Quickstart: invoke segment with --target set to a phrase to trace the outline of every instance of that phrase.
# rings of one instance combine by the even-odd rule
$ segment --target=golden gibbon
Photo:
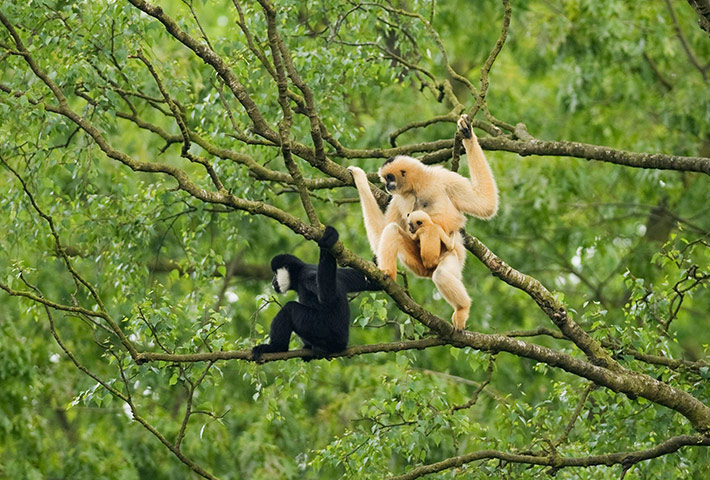
[[[455,309],[452,318],[454,327],[459,330],[464,329],[469,313],[471,301],[461,280],[466,255],[460,230],[466,225],[465,213],[487,220],[496,214],[498,206],[498,192],[491,170],[466,115],[462,115],[457,122],[468,161],[470,180],[441,166],[428,166],[416,159],[406,156],[398,156],[387,160],[378,172],[392,198],[383,215],[370,189],[365,172],[358,167],[349,167],[360,197],[366,231],[371,248],[376,257],[379,268],[394,280],[396,279],[397,258],[416,275],[431,278],[443,297]],[[414,210],[422,210],[428,214],[434,224],[439,225],[453,240],[454,248],[443,253],[437,265],[431,268],[423,264],[419,245],[407,232],[407,215]]]

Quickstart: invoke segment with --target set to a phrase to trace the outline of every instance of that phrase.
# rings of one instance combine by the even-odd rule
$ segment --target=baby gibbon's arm
[[[455,242],[452,235],[448,235],[441,227],[437,225],[438,229],[439,238],[442,244],[443,243],[447,250],[452,251],[455,247]]]

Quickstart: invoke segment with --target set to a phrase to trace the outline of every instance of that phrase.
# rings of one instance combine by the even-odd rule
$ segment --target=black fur
[[[287,351],[292,331],[296,333],[304,342],[304,347],[311,349],[317,357],[344,350],[347,346],[349,337],[350,315],[347,294],[351,292],[381,290],[380,285],[369,281],[361,272],[351,268],[337,268],[337,263],[330,250],[339,238],[338,231],[328,225],[319,243],[320,249],[320,257],[318,265],[308,264],[293,255],[281,254],[274,257],[271,262],[273,272],[282,267],[288,268],[290,279],[289,289],[298,291],[298,301],[292,301],[285,304],[272,321],[270,332],[270,343],[255,346],[252,350],[252,355],[255,360],[259,359],[263,353]]]

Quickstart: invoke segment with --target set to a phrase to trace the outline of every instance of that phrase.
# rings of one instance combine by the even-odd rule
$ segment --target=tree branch
[[[674,30],[690,62],[700,73],[704,81],[708,81],[707,74],[707,67],[701,66],[681,29],[670,0],[664,0],[672,22]]]
[[[329,360],[344,357],[351,358],[358,355],[383,352],[392,352],[415,349],[420,350],[431,347],[451,344],[447,340],[437,337],[428,337],[423,339],[417,340],[368,345],[352,346],[343,351],[330,354],[322,358]],[[178,354],[143,352],[138,354],[137,363],[141,364],[149,362],[162,361],[177,363],[206,362],[212,362],[218,360],[227,360],[236,359],[248,361],[255,361],[252,356],[251,350],[244,350],[240,351],[224,351],[190,354]],[[262,363],[299,358],[308,360],[316,358],[311,350],[305,349],[298,349],[285,352],[263,354],[258,363]]]
[[[710,0],[687,0],[690,5],[695,11],[698,16],[698,23],[701,28],[710,34]]]
[[[665,442],[647,450],[621,452],[585,457],[561,457],[555,454],[543,454],[539,455],[517,454],[492,450],[484,450],[460,456],[450,458],[440,462],[418,467],[403,475],[389,477],[389,480],[413,480],[429,474],[443,471],[477,461],[494,459],[512,463],[547,466],[553,467],[553,472],[566,467],[588,467],[602,465],[610,466],[619,465],[626,467],[648,460],[672,453],[686,446],[710,446],[710,437],[702,435],[683,435],[670,438]]]

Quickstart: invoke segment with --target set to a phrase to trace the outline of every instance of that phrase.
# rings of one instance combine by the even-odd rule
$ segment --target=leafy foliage
[[[589,379],[533,358],[448,345],[307,362],[288,360],[257,365],[243,360],[137,363],[126,343],[140,352],[187,354],[245,351],[266,338],[270,321],[281,306],[270,290],[268,261],[276,253],[290,252],[312,263],[318,259],[313,237],[252,205],[269,205],[307,222],[301,197],[285,163],[279,135],[287,122],[275,76],[274,46],[264,5],[217,0],[160,2],[164,15],[224,61],[276,136],[264,132],[224,78],[152,16],[128,2],[33,1],[3,3],[0,12],[24,44],[24,53],[8,25],[0,30],[0,279],[4,291],[29,295],[0,295],[0,476],[10,478],[316,478],[384,478],[472,452],[492,450],[539,457],[572,458],[648,450],[670,438],[698,433],[682,414],[649,400],[592,384]],[[497,125],[507,140],[523,142],[511,127],[521,121],[537,139],[581,142],[631,151],[704,158],[710,154],[710,99],[706,96],[710,42],[689,5],[660,2],[640,5],[619,1],[514,2],[506,44],[492,67],[485,102],[477,95],[483,67],[501,32],[505,8],[488,1],[472,10],[469,2],[392,2],[283,1],[276,4],[275,26],[296,71],[313,94],[329,164],[318,163],[305,93],[291,77],[286,85],[293,122],[287,134],[299,171],[313,185],[307,193],[322,223],[337,226],[344,246],[364,259],[371,258],[354,189],[338,174],[352,164],[374,173],[394,144],[420,156],[452,153],[434,142],[453,139],[457,115],[477,112],[482,143]],[[708,176],[697,172],[628,167],[564,156],[519,156],[513,148],[486,152],[501,190],[501,210],[492,222],[469,220],[467,229],[516,270],[533,276],[555,294],[573,320],[623,368],[656,379],[709,405],[710,226]],[[472,256],[463,274],[473,302],[469,331],[510,335],[576,360],[585,355],[563,336],[523,290],[510,287]],[[710,465],[707,447],[688,447],[645,461],[575,469],[484,458],[434,472],[426,478],[537,478],[552,467],[558,478],[593,479],[627,472],[625,479],[700,478]],[[353,298],[351,346],[416,341],[438,335],[382,292]],[[444,319],[451,314],[430,281],[408,275],[405,288],[417,303]],[[132,165],[111,155],[90,132],[65,113],[56,93],[28,62],[29,57],[66,98],[66,108],[93,126],[110,147],[130,157]],[[136,168],[137,163],[181,169],[196,188],[187,190],[178,177]],[[205,200],[221,192],[250,203],[248,208]],[[71,308],[45,310],[39,297]],[[451,70],[472,82],[457,81]]]

